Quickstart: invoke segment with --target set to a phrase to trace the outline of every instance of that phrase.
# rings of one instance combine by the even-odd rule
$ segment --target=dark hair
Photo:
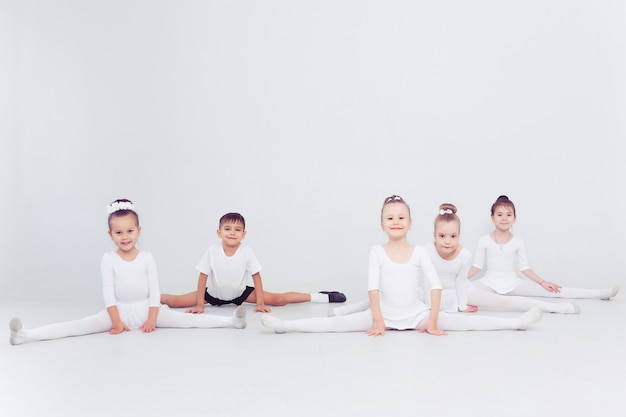
[[[400,203],[404,204],[407,208],[409,213],[409,221],[411,217],[410,214],[410,208],[409,206],[403,198],[397,195],[392,195],[386,198],[385,199],[383,205],[381,209],[381,219],[382,221],[384,208],[389,204],[396,203]]]
[[[458,222],[460,231],[460,223],[461,225],[460,219],[457,215],[457,210],[456,206],[450,203],[444,203],[439,206],[439,212],[435,219],[434,223],[435,229],[439,222],[450,222],[454,221]]]
[[[111,224],[111,219],[113,218],[122,217],[128,215],[133,215],[135,219],[136,225],[139,226],[139,220],[138,215],[134,209],[132,201],[127,199],[117,199],[109,204],[108,209],[109,209],[108,224],[110,230]],[[126,203],[132,208],[115,208],[115,206],[120,205],[120,203]],[[123,207],[126,204],[122,204]]]
[[[491,216],[494,216],[495,211],[497,207],[502,206],[509,207],[512,209],[514,216],[516,216],[516,212],[514,203],[505,195],[500,195],[492,205],[491,208]]]
[[[240,214],[239,213],[231,212],[232,213],[227,213],[220,218],[219,223],[220,230],[222,226],[226,223],[241,223],[243,226],[244,231],[245,229],[245,221],[244,217]]]

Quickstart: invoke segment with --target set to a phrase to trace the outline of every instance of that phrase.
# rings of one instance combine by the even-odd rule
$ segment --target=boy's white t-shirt
[[[251,276],[261,271],[262,268],[250,247],[242,243],[232,256],[227,256],[224,252],[222,244],[218,243],[209,247],[196,267],[198,271],[207,275],[207,292],[212,296],[221,300],[229,301],[242,295],[247,285],[253,286]]]

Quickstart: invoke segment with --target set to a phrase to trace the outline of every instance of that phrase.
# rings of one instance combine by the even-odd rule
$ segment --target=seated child
[[[196,291],[181,295],[161,294],[161,303],[173,308],[192,307],[185,312],[192,313],[203,313],[206,302],[217,307],[229,303],[240,305],[244,302],[256,303],[255,312],[272,312],[266,305],[281,306],[290,303],[310,302],[327,303],[338,303],[345,302],[346,298],[343,293],[335,291],[322,291],[314,294],[294,292],[278,293],[264,292],[260,273],[261,267],[250,247],[242,243],[246,234],[244,217],[238,213],[228,213],[220,218],[217,235],[222,241],[209,247],[196,267],[200,272]],[[247,285],[250,275],[255,287]]]

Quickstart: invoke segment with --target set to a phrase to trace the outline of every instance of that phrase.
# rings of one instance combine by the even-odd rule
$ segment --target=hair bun
[[[439,206],[439,213],[440,215],[447,214],[456,214],[457,210],[456,206],[450,203],[444,203]]]

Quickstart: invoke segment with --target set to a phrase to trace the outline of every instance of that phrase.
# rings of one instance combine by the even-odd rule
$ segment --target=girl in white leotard
[[[480,237],[472,266],[467,277],[471,278],[484,268],[485,272],[483,277],[474,282],[477,287],[489,292],[508,296],[512,295],[534,297],[573,298],[595,298],[608,300],[616,295],[619,289],[617,286],[604,289],[592,289],[564,287],[552,282],[547,281],[534,272],[528,265],[524,243],[521,238],[511,233],[511,228],[516,220],[516,213],[514,203],[503,194],[494,203],[491,208],[491,219],[495,226],[494,231],[487,235]],[[519,278],[517,271],[521,272],[527,279]]]
[[[519,317],[505,317],[469,316],[439,312],[441,296],[441,283],[430,259],[423,248],[410,244],[407,240],[407,235],[411,227],[410,207],[401,197],[393,195],[384,200],[381,216],[381,226],[389,241],[383,245],[375,245],[370,251],[368,275],[369,308],[351,314],[298,320],[283,320],[271,315],[262,315],[262,324],[278,333],[289,332],[336,332],[363,331],[372,336],[383,336],[387,328],[400,330],[415,329],[435,335],[445,335],[447,330],[466,330],[525,329],[541,317],[541,310],[532,309]],[[431,302],[431,308],[420,299],[422,277],[429,282]]]
[[[160,296],[156,264],[151,253],[139,250],[136,246],[141,230],[137,214],[130,200],[123,199],[115,201],[108,206],[109,235],[118,249],[104,254],[101,265],[103,294],[106,310],[84,318],[66,322],[56,323],[34,328],[25,328],[19,318],[12,319],[10,323],[10,343],[15,345],[27,342],[62,338],[109,331],[112,335],[139,328],[144,333],[152,333],[156,327],[199,328],[229,327],[242,328],[246,327],[245,308],[240,306],[234,312],[232,316],[204,315],[189,315],[161,306],[159,300]]]

